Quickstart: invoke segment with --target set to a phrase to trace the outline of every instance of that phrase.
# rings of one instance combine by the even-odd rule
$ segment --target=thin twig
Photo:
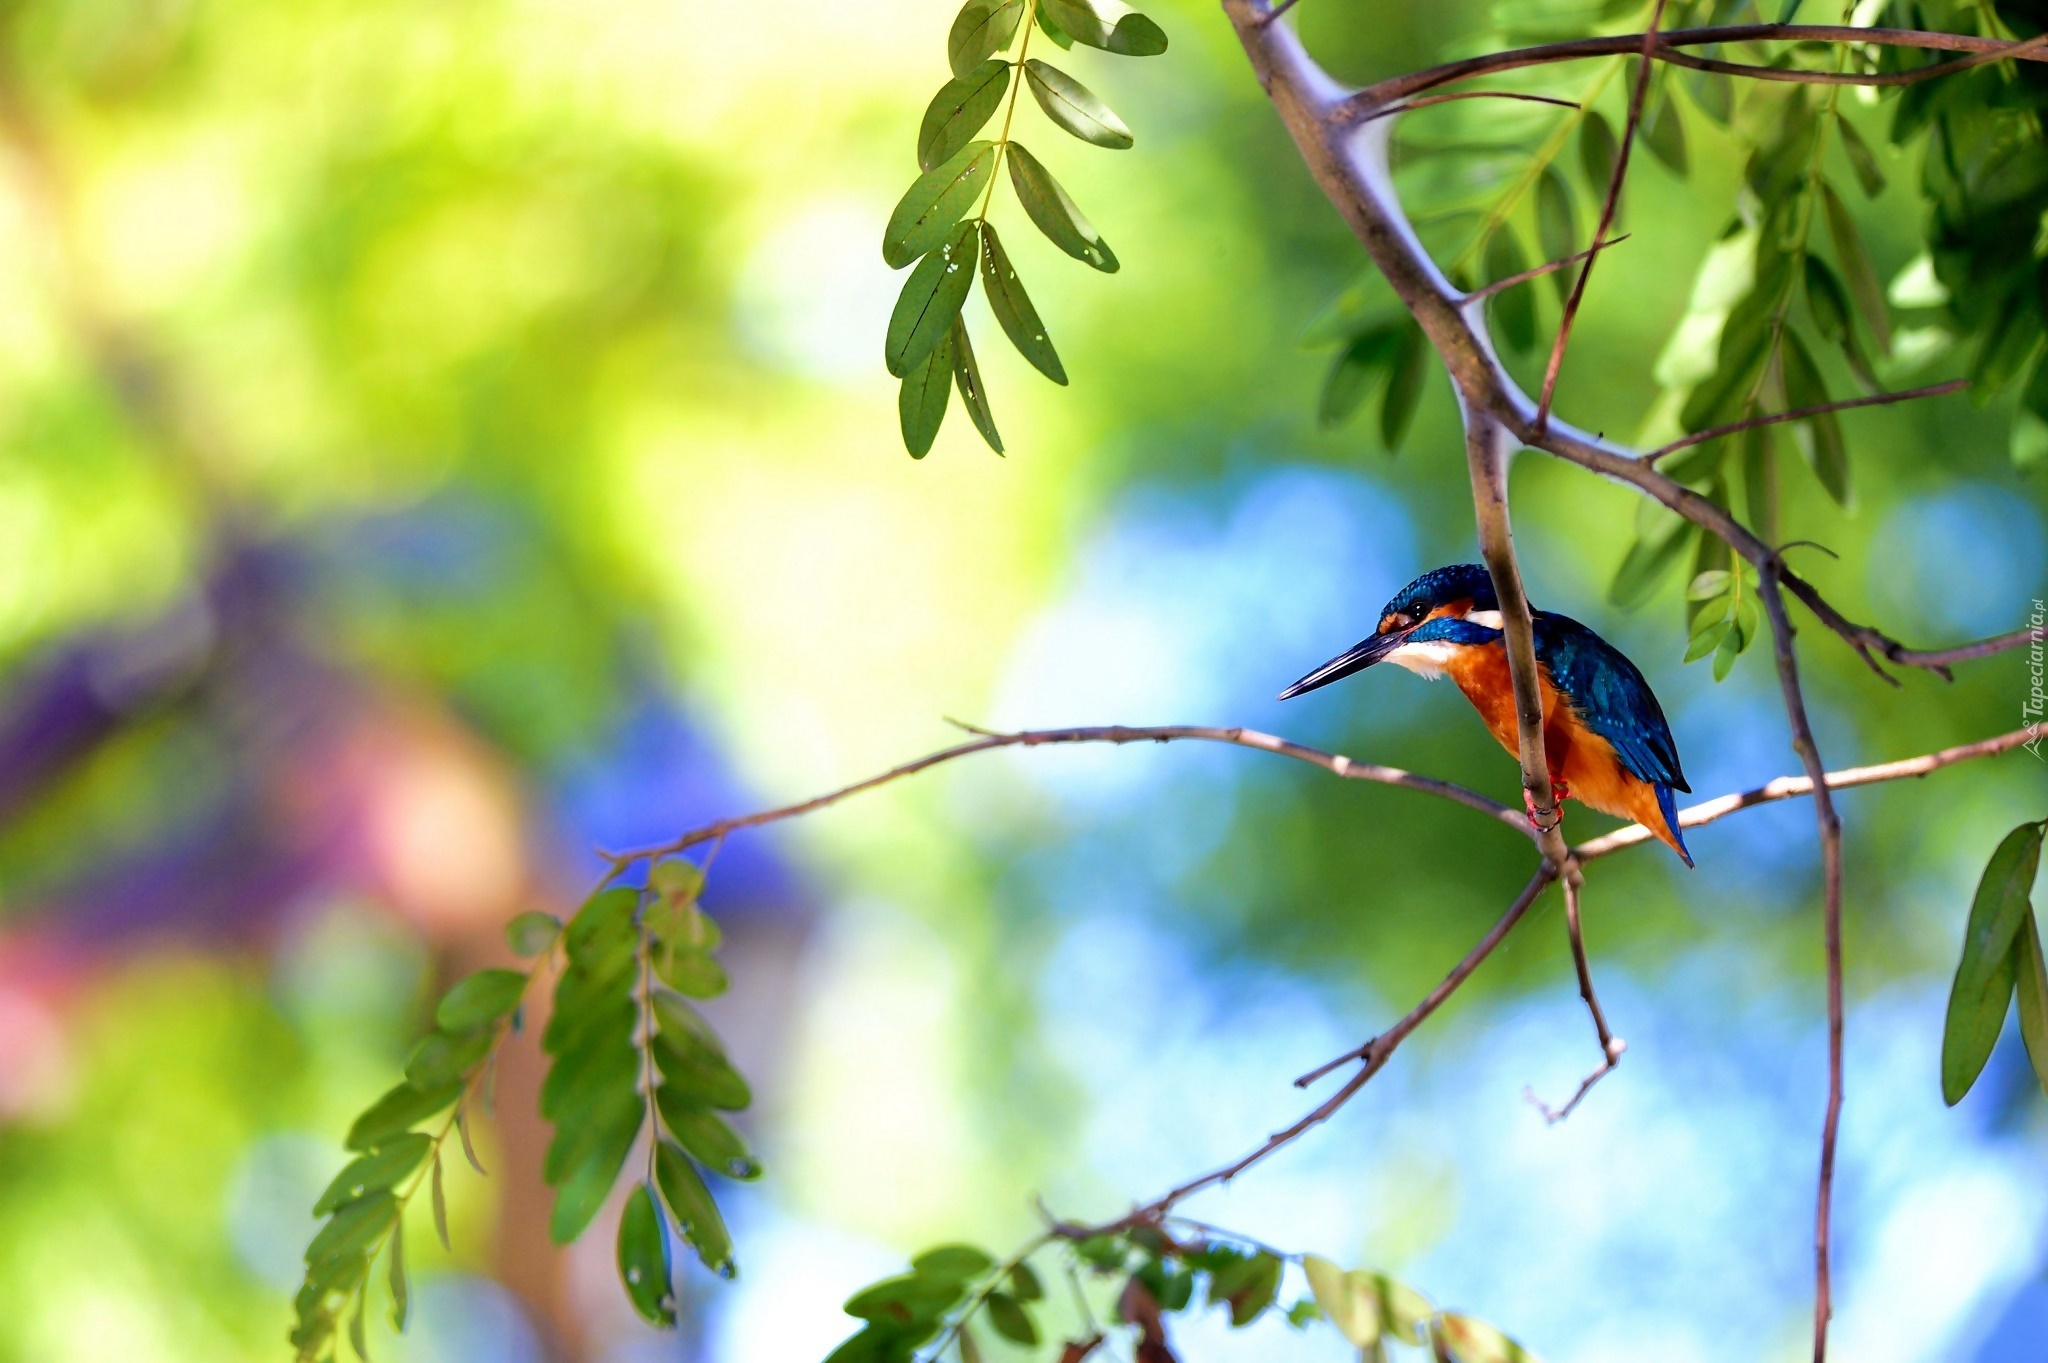
[[[1271,752],[1320,767],[1338,776],[1422,791],[1464,805],[1529,836],[1534,832],[1523,814],[1465,787],[1384,765],[1362,762],[1247,728],[1181,725],[1145,727],[1101,726],[996,733],[949,721],[978,735],[974,740],[930,753],[879,774],[793,804],[724,819],[688,831],[662,844],[601,854],[617,868],[670,855],[743,829],[757,827],[808,814],[853,796],[956,759],[1003,748],[1104,743],[1118,745],[1143,742],[1204,741]]]
[[[1560,98],[1532,93],[1504,91],[1473,91],[1426,96],[1378,109],[1360,119],[1365,122],[1443,103],[1482,98],[1497,98],[1544,104],[1572,109],[1581,108],[1577,103]]]
[[[2034,737],[2032,730],[2020,729],[1995,737],[1906,759],[1827,773],[1826,786],[1832,791],[1925,776],[1957,763],[1998,755],[2026,745]],[[1679,811],[1678,825],[1685,830],[1702,826],[1755,806],[1809,795],[1813,787],[1809,776],[1784,776],[1752,789],[1703,801]],[[1574,860],[1583,864],[1653,839],[1654,835],[1637,823],[1576,845],[1572,850]]]
[[[1673,62],[1685,47],[1768,42],[1814,42],[1956,51],[1983,55],[1986,60],[2048,61],[2048,54],[2031,43],[1933,31],[1824,25],[1753,24],[1669,31],[1657,35],[1655,58]],[[1591,58],[1640,54],[1644,34],[1618,34],[1562,41],[1477,56],[1398,76],[1358,91],[1345,101],[1337,121],[1356,121],[1388,103],[1471,78],[1540,65]],[[1945,63],[1918,69],[1921,73],[1948,74],[1952,68]]]
[[[1593,983],[1581,925],[1579,901],[1580,877],[1575,868],[1563,879],[1568,932],[1581,994],[1593,1023],[1602,1056],[1601,1065],[1584,1078],[1568,1101],[1556,1109],[1548,1108],[1531,1090],[1526,1095],[1542,1113],[1547,1123],[1554,1125],[1569,1116],[1596,1083],[1617,1067],[1627,1043],[1613,1035],[1604,1016]]]
[[[1611,239],[1597,243],[1585,250],[1558,260],[1549,261],[1535,267],[1490,283],[1465,295],[1465,304],[1481,301],[1508,289],[1549,274],[1590,257],[1598,252],[1628,240],[1630,234],[1622,234]]]
[[[1611,173],[1598,223],[1591,240],[1597,242],[1607,239],[1616,215],[1631,156],[1633,141],[1640,126],[1653,70],[1652,60],[1657,44],[1657,32],[1667,0],[1656,0],[1651,19],[1641,39],[1641,60],[1617,157]],[[1590,257],[1581,269],[1567,298],[1542,382],[1534,426],[1539,433],[1547,428],[1553,397],[1572,329],[1595,263]]]
[[[1888,405],[1916,399],[1947,395],[1969,388],[1970,379],[1956,379],[1916,389],[1874,394],[1753,417],[1692,433],[1641,455],[1640,462],[1651,465],[1677,451],[1750,429],[1814,417],[1832,412],[1877,405]]]
[[[2048,32],[2025,41],[1951,60],[1905,71],[1863,73],[1792,68],[1733,63],[1676,52],[1658,51],[1657,59],[1691,69],[1765,81],[1841,86],[1900,87],[1916,84],[2003,60],[2028,58],[2048,46]]]

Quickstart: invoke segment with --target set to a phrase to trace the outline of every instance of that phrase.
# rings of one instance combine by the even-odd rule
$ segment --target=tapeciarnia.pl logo
[[[2022,717],[2029,734],[2029,741],[2023,746],[2038,759],[2043,759],[2041,745],[2048,732],[2044,732],[2044,709],[2048,709],[2048,694],[2044,694],[2044,672],[2048,672],[2048,664],[2044,664],[2044,640],[2048,638],[2048,607],[2041,598],[2032,602],[2033,610],[2029,620],[2030,634],[2027,663],[2030,680],[2029,691],[2023,703]]]

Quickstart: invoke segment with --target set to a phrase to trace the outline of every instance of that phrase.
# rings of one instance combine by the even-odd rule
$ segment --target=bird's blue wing
[[[1630,660],[1584,625],[1565,616],[1539,611],[1533,613],[1536,658],[1588,728],[1611,744],[1624,767],[1639,779],[1690,793],[1666,719],[1646,680]]]

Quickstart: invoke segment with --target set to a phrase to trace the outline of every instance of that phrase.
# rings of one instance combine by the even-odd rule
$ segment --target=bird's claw
[[[1546,834],[1556,830],[1561,826],[1563,816],[1562,801],[1569,796],[1569,788],[1564,782],[1552,781],[1552,803],[1547,819],[1540,813],[1531,793],[1525,788],[1524,793],[1525,809],[1531,825],[1540,833]]]

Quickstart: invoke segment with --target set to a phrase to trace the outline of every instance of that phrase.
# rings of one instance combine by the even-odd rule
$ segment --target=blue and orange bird
[[[1546,756],[1556,799],[1575,798],[1597,810],[1638,822],[1692,866],[1680,829],[1672,791],[1689,792],[1663,711],[1640,671],[1621,653],[1580,622],[1552,612],[1533,611],[1534,649],[1541,681]],[[1500,612],[1489,572],[1481,565],[1463,564],[1434,569],[1403,588],[1383,609],[1376,632],[1285,689],[1282,700],[1322,687],[1384,660],[1430,679],[1450,675],[1495,737],[1512,755],[1519,752],[1517,719]]]

